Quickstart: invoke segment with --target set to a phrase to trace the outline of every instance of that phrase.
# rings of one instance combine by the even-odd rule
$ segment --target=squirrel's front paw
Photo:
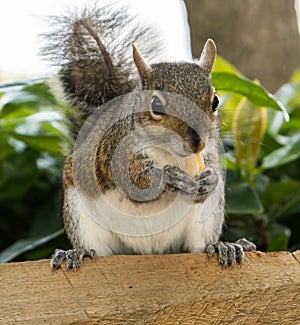
[[[216,173],[214,173],[212,169],[207,169],[193,177],[192,177],[186,172],[178,167],[168,165],[164,167],[164,171],[166,178],[166,182],[168,185],[186,195],[196,195],[195,202],[203,202],[208,195],[214,190],[218,182],[218,178]]]
[[[204,201],[207,197],[216,187],[218,183],[218,175],[211,169],[207,169],[200,173],[195,176],[194,178],[198,185],[197,192],[197,194],[195,202],[199,203],[200,202],[204,202]]]
[[[235,263],[235,262],[239,264],[243,261],[245,256],[244,251],[249,251],[256,250],[256,245],[244,238],[238,240],[234,243],[227,243],[219,242],[215,244],[210,244],[206,247],[206,251],[210,259],[213,257],[215,253],[219,253],[219,263],[224,266],[230,266]]]
[[[72,249],[65,251],[60,249],[56,249],[51,259],[51,266],[52,270],[54,270],[59,269],[64,261],[66,260],[66,264],[68,271],[69,269],[73,269],[76,271],[83,263],[84,256],[85,257],[89,257],[93,259],[95,255],[95,250],[92,249],[88,251],[83,249]]]

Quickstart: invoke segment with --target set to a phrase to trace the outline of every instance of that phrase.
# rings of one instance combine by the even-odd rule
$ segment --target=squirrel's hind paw
[[[72,249],[65,251],[60,249],[56,249],[51,259],[51,266],[52,270],[56,270],[60,268],[63,262],[66,261],[66,265],[68,270],[73,269],[76,271],[83,263],[84,256],[85,257],[89,257],[93,259],[95,255],[95,250],[92,249],[88,251],[83,249]]]
[[[219,242],[215,244],[209,244],[206,248],[206,252],[209,258],[213,257],[215,253],[219,253],[219,263],[223,266],[232,266],[235,262],[239,264],[243,261],[245,256],[244,251],[249,251],[256,250],[256,245],[244,238],[238,240],[234,243],[227,243]]]

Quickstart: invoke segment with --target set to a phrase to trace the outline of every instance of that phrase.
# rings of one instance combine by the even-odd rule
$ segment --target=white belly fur
[[[78,221],[78,231],[81,245],[87,249],[95,249],[97,255],[104,255],[134,253],[141,254],[155,254],[184,251],[189,252],[202,252],[205,248],[207,244],[215,239],[214,231],[216,220],[215,215],[206,211],[212,211],[217,198],[215,195],[211,195],[203,204],[194,204],[177,223],[172,222],[170,215],[170,227],[167,222],[159,233],[157,226],[158,222],[152,222],[152,218],[144,220],[142,215],[138,219],[143,220],[142,225],[144,235],[126,234],[126,228],[124,232],[118,230],[122,229],[123,225],[115,221],[121,215],[121,220],[123,220],[122,212],[119,216],[117,211],[103,208],[103,197],[92,201],[79,192],[74,188],[69,188],[66,193],[67,199],[72,207],[72,218]],[[108,193],[110,200],[114,199],[118,204],[118,208],[126,210],[139,217],[141,209],[145,211],[150,215],[152,211],[157,212],[159,207],[165,207],[164,194],[161,199],[150,203],[142,203],[138,205],[123,197],[117,190],[113,190]],[[111,228],[119,227],[117,232],[109,230],[109,221],[113,222]],[[130,224],[130,230],[134,231],[134,225]],[[105,218],[105,226],[103,226],[102,218]],[[126,220],[125,228],[129,225]],[[96,208],[96,215],[95,210],[90,209]]]

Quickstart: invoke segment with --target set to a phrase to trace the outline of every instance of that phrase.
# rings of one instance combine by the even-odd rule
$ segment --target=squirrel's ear
[[[211,73],[215,60],[217,52],[216,46],[213,40],[212,39],[208,39],[205,44],[200,57],[198,64],[206,73],[208,75]]]
[[[149,71],[150,71],[150,67],[146,62],[137,48],[135,44],[132,44],[133,50],[133,58],[136,66],[138,70],[141,77],[141,78],[146,77]]]

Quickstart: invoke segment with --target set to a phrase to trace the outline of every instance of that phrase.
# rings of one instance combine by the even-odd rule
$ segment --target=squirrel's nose
[[[191,136],[188,141],[188,144],[185,144],[184,147],[187,152],[199,153],[200,152],[204,149],[205,145],[205,143],[201,138],[197,132],[193,131],[193,132]]]
[[[198,140],[192,140],[192,144],[191,148],[194,153],[198,153],[202,151],[204,149],[205,145],[204,140],[203,142],[201,138]]]

